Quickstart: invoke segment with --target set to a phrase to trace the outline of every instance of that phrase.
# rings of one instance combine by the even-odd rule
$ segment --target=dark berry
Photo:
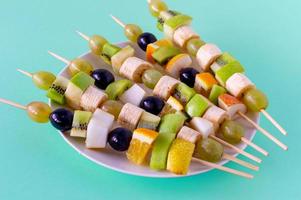
[[[142,50],[145,51],[146,51],[147,45],[153,43],[157,41],[156,37],[153,34],[146,32],[144,33],[143,33],[138,37],[137,42],[137,43]]]
[[[161,98],[153,96],[151,96],[144,98],[140,103],[140,107],[146,111],[151,113],[155,115],[158,115],[161,111],[163,108],[165,104],[163,100]]]
[[[114,75],[109,71],[105,69],[96,69],[91,73],[91,77],[95,80],[95,86],[102,90],[106,89],[107,86],[111,83],[115,81]]]
[[[68,110],[63,108],[60,108],[55,110],[50,114],[49,118],[52,125],[57,129],[63,132],[70,130],[72,127],[73,118],[73,114],[72,112]]]
[[[119,127],[111,131],[108,136],[108,142],[109,144],[114,150],[119,151],[125,151],[129,148],[130,142],[132,138],[132,132],[129,130],[128,129]]]
[[[181,82],[182,82],[189,86],[190,87],[194,87],[195,80],[196,74],[200,73],[195,69],[193,68],[185,68],[180,71],[180,78]]]

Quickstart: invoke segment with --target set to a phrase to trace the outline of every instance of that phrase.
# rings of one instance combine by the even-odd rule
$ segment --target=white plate
[[[180,177],[166,171],[155,171],[151,170],[148,166],[138,166],[133,164],[128,161],[124,153],[117,152],[112,150],[108,145],[106,149],[98,150],[93,150],[85,148],[85,144],[83,139],[74,138],[69,136],[69,134],[64,134],[60,131],[60,135],[64,138],[66,142],[82,155],[96,163],[105,167],[124,173],[141,176],[150,177],[158,177],[163,178]],[[111,67],[105,63],[99,58],[95,56],[89,52],[79,57],[88,61],[96,68],[104,68],[110,70],[112,73]],[[194,175],[206,172],[212,169],[201,165],[197,163],[192,162],[190,168],[189,172],[186,176]],[[254,136],[256,131],[252,128],[242,119],[238,119],[245,129],[245,138],[252,140]],[[134,47],[136,51],[136,56],[143,59],[145,58],[144,52],[137,46],[133,44],[129,44]],[[259,115],[257,114],[247,113],[251,118],[258,123],[259,119]],[[60,75],[70,78],[66,68],[60,72]],[[225,151],[228,153],[236,156],[236,154],[227,148]],[[240,144],[237,146],[241,149],[246,148],[246,144]],[[125,42],[124,43],[120,43],[117,45],[124,47],[130,43]],[[218,164],[223,165],[229,161],[223,160]],[[149,92],[150,91],[141,84],[141,86]],[[58,107],[55,105],[51,105],[53,108]],[[121,78],[116,76],[115,75],[116,79]]]

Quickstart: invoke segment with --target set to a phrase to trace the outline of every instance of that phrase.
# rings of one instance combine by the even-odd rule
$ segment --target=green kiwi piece
[[[161,65],[163,65],[167,64],[168,61],[175,56],[181,53],[181,52],[178,48],[170,46],[162,46],[155,50],[155,51],[152,55],[153,59]]]
[[[192,88],[191,88],[185,84],[183,83],[179,83],[181,84],[178,84],[176,88],[173,96],[179,101],[183,104],[186,105],[187,101],[188,103],[189,101],[196,93],[194,89]]]
[[[111,57],[121,50],[121,48],[115,45],[108,43],[106,43],[103,47],[102,55],[104,56],[104,55],[108,58],[110,59]]]
[[[168,18],[165,22],[165,25],[167,25],[174,30],[176,30],[178,27],[191,24],[192,18],[190,16],[186,15],[183,15],[182,14],[174,16],[169,19]]]
[[[219,56],[215,62],[219,64],[221,66],[223,66],[231,62],[237,61],[234,57],[227,52],[225,52],[220,56]]]
[[[119,96],[123,94],[124,92],[125,91],[132,86],[132,82],[126,79],[120,79],[122,80],[118,80],[108,85],[105,91],[108,96],[109,99],[112,100],[116,100]]]
[[[231,62],[222,67],[215,72],[215,76],[216,78],[222,86],[225,86],[226,81],[235,73],[242,73],[244,72],[244,68],[243,67],[238,61],[233,61],[235,62]]]
[[[159,128],[159,133],[172,133],[176,134],[184,124],[186,118],[181,114],[177,114],[176,113],[172,114],[167,114],[162,117],[161,122]]]
[[[166,168],[167,156],[172,142],[175,138],[176,134],[172,133],[161,133],[156,139],[155,143],[154,143],[151,155],[150,164],[150,168],[156,170],[165,170]]]
[[[208,102],[205,98],[198,94],[195,94],[187,104],[186,103],[185,110],[190,117],[198,117],[202,116],[209,106]]]
[[[70,136],[75,137],[81,137],[85,138],[87,133],[87,127],[90,120],[92,116],[92,113],[87,111],[83,111],[77,110],[74,112],[74,116]]]
[[[212,86],[212,88],[209,95],[209,99],[212,103],[217,104],[218,102],[218,97],[223,94],[226,93],[225,87],[224,89],[223,87],[216,84]]]
[[[152,114],[148,112],[143,112],[142,116],[141,116],[137,127],[140,128],[146,128],[152,130],[156,130],[160,122],[161,118],[158,116]]]
[[[93,85],[95,81],[92,77],[87,74],[83,72],[80,72],[76,74],[76,75],[71,78],[70,82],[72,83],[83,91],[85,91],[89,86]]]
[[[53,101],[59,104],[64,105],[65,103],[65,97],[64,95],[68,85],[69,81],[69,80],[64,77],[60,76],[57,76],[55,80],[47,91],[46,96]]]

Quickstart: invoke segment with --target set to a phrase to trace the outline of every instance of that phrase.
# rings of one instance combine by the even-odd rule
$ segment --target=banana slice
[[[130,57],[126,59],[121,66],[120,69],[119,73],[123,76],[135,82],[141,82],[141,77],[144,71],[150,68],[152,68],[152,65],[149,63],[139,58],[135,57]]]
[[[206,44],[202,46],[201,46],[197,53],[196,58],[200,66],[204,71],[208,71],[210,66],[222,53],[221,51],[216,45],[212,44]]]
[[[186,45],[189,40],[193,38],[199,38],[199,35],[189,26],[182,26],[178,28],[174,31],[173,38],[173,40],[176,44],[182,48],[185,48]]]
[[[143,112],[144,111],[140,108],[132,104],[128,103],[126,103],[122,108],[118,117],[118,123],[126,128],[131,129],[129,130],[133,130],[136,128],[141,116]]]
[[[115,72],[119,72],[120,68],[125,60],[130,57],[134,56],[135,52],[135,51],[131,46],[127,46],[121,49],[121,50],[111,57],[111,63],[113,68]]]
[[[208,120],[200,117],[193,117],[191,121],[190,122],[191,127],[200,133],[203,139],[208,137],[209,135],[214,134],[214,124]]]
[[[240,97],[244,92],[252,88],[255,88],[255,86],[244,74],[240,73],[234,73],[226,82],[226,88],[232,95],[236,97]]]
[[[203,116],[203,118],[213,123],[214,127],[215,132],[216,131],[221,123],[228,117],[226,111],[216,106],[211,106],[205,113]]]
[[[195,143],[202,137],[200,133],[186,126],[183,126],[179,132],[177,136],[177,138],[179,138],[183,139],[192,143]]]
[[[144,97],[145,97],[146,93],[138,84],[134,84],[134,85],[124,92],[119,98],[123,103],[130,103],[134,105],[138,106]]]
[[[107,100],[107,94],[102,91],[94,86],[89,86],[86,91],[85,91],[81,97],[80,101],[80,105],[84,110],[94,112],[103,102]]]
[[[228,94],[223,94],[218,97],[218,103],[219,107],[227,111],[227,113],[230,118],[230,119],[234,119],[237,117],[237,113],[240,112],[245,113],[247,109],[245,105],[240,101],[236,98],[235,97]]]
[[[173,94],[174,90],[179,82],[178,80],[166,75],[164,76],[162,76],[156,85],[153,91],[153,93],[154,95],[159,97],[165,100],[166,100]]]
[[[165,69],[170,75],[176,78],[178,78],[181,69],[189,67],[192,63],[192,60],[188,54],[179,54],[175,56],[167,63],[167,64]]]

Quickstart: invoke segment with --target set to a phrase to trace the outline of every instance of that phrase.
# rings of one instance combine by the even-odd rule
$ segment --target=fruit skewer
[[[156,43],[160,43],[163,44],[162,50],[164,47],[165,53],[164,51],[165,55],[171,52],[170,50],[174,49],[173,52],[174,50],[173,58],[170,60],[165,68],[172,76],[178,77],[181,70],[187,68],[191,65],[192,61],[191,60],[187,54],[180,54],[179,50],[177,53],[176,48],[168,47],[169,51],[168,53],[166,45],[167,46],[166,42],[161,42],[157,41],[154,46],[153,43],[146,43],[143,45],[148,47],[146,48],[141,48],[144,47],[140,45],[138,40],[136,41],[142,50],[147,49],[147,53],[146,56],[149,61],[150,57],[150,53],[148,51],[150,45],[153,45],[152,49],[154,49],[161,48],[156,45]],[[283,149],[287,151],[287,146],[285,145],[267,131],[254,122],[247,116],[244,113],[245,108],[242,110],[235,113],[239,115],[243,118],[255,128]],[[111,15],[112,18],[120,25],[125,28],[125,33],[128,38],[129,39],[133,39],[132,35],[138,31],[132,31],[138,29],[142,31],[139,26],[132,24],[127,24],[129,25],[124,24],[121,20]],[[154,54],[151,55],[157,54],[159,55],[158,51],[153,50],[150,52]],[[230,99],[236,100],[237,103],[240,103],[240,101],[235,99],[234,97]],[[232,86],[236,85],[233,80]],[[135,42],[135,39],[130,41]],[[256,147],[254,147],[258,150],[261,150]],[[143,41],[147,41],[145,38]],[[152,41],[156,41],[154,38]],[[163,54],[163,51],[159,53]],[[129,33],[134,33],[132,34],[127,34]],[[177,69],[173,71],[172,69]],[[266,152],[262,152],[265,153],[266,156]],[[149,34],[151,33],[146,33]],[[156,36],[151,36],[154,37]]]
[[[229,147],[235,151],[244,155],[257,162],[261,162],[262,161],[258,158],[246,152],[245,152],[238,148],[222,140],[219,140],[219,142],[221,142],[228,147]],[[123,65],[124,67],[122,68],[132,68],[136,69],[137,65],[137,63],[148,65],[150,66],[150,64],[145,64],[145,62],[141,60],[136,58],[137,59],[130,58],[128,61],[124,61],[124,63],[127,63]],[[154,78],[156,79],[155,83],[144,82],[146,86],[151,86],[153,87],[148,87],[152,89],[154,86],[159,80],[159,79],[162,75],[161,74],[159,78]],[[123,60],[127,60],[125,59],[130,56],[127,52],[126,54],[124,50],[122,53],[116,55],[117,58],[118,56],[122,57]],[[119,66],[120,66],[122,62],[113,62],[114,58],[114,55],[112,58],[112,63],[114,69],[114,65],[113,63],[119,63]],[[124,74],[126,77],[133,80],[131,75]],[[79,33],[83,36],[84,35],[84,38],[90,38],[82,33]],[[140,75],[141,77],[142,72],[139,70],[135,73],[139,73],[141,72],[141,74],[138,75],[138,78]],[[116,69],[119,69],[120,67],[116,66],[118,67],[115,66],[115,71],[119,72]],[[98,38],[103,38],[100,36],[95,35],[93,38],[97,37]],[[210,135],[210,137],[218,139],[214,135]],[[120,56],[120,55],[126,55],[125,57]],[[130,55],[134,55],[133,51],[132,49],[132,54]],[[132,63],[133,59],[136,63]],[[99,56],[100,55],[103,53],[99,52]],[[122,69],[121,71],[127,71],[123,69]],[[128,50],[128,47],[125,48],[123,48]],[[102,48],[100,47],[97,49],[101,49]],[[131,67],[129,66],[133,65],[133,67]],[[105,47],[101,47],[103,48],[105,49]],[[145,75],[146,73],[142,73]],[[137,80],[137,76],[135,76]],[[91,41],[88,42],[92,43]],[[130,62],[129,60],[131,60],[131,62]],[[157,74],[159,73],[160,74],[158,71]]]
[[[196,57],[202,67],[203,65],[203,70],[208,70],[209,66],[214,72],[217,66],[219,69],[221,63],[218,61],[223,62],[223,55],[219,49],[215,45],[211,44],[205,44],[195,32],[189,26],[192,20],[192,18],[186,15],[183,15],[177,12],[168,10],[168,6],[164,2],[160,0],[148,0],[149,8],[151,13],[154,17],[158,18],[158,26],[159,30],[165,32],[165,34],[169,35],[169,38],[180,47],[191,55]],[[255,102],[250,102],[250,100],[246,99],[247,103],[249,100],[249,107],[253,107],[253,110],[260,112],[279,130],[282,134],[287,135],[287,131],[266,111],[267,105],[262,102],[260,103],[253,99]],[[249,99],[256,94],[257,98],[266,99],[265,95],[260,91],[256,89],[249,93]],[[231,55],[228,59],[235,60]],[[175,24],[175,20],[177,17],[177,21]],[[225,55],[228,56],[227,52]],[[224,65],[228,63],[227,61]]]

